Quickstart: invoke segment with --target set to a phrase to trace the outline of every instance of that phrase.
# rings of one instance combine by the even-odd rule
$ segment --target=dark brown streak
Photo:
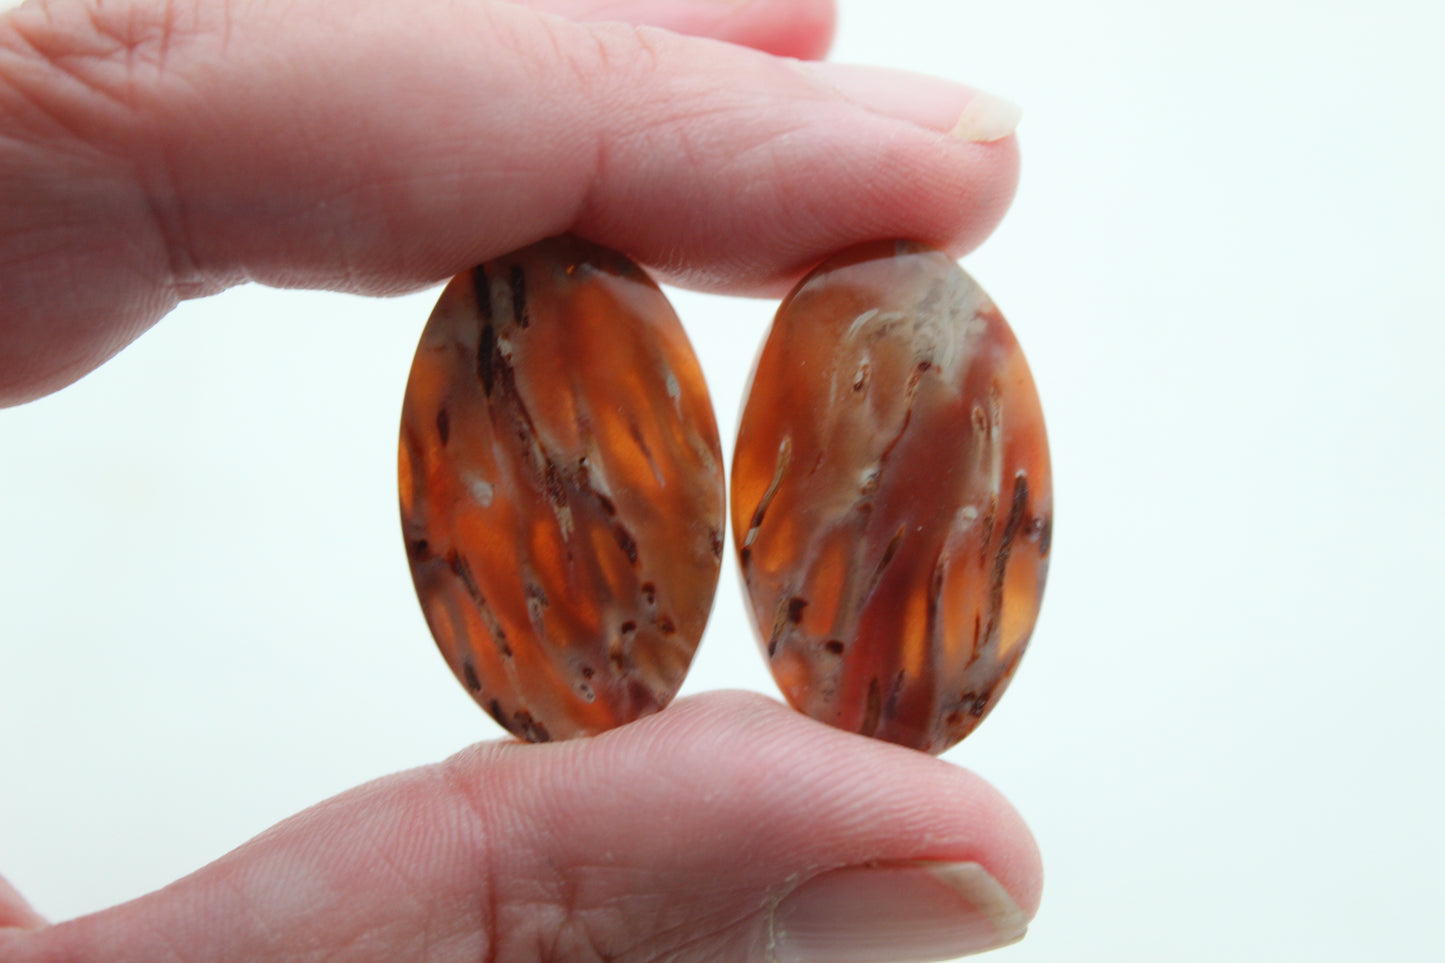
[[[480,265],[472,270],[473,291],[479,316],[489,325],[493,318],[493,313],[490,283],[485,270],[485,265]]]
[[[913,412],[912,401],[912,391],[913,385],[910,381],[909,402],[909,407],[906,409],[902,424],[898,431],[885,448],[878,460],[880,465],[886,462],[902,439],[910,424]]]
[[[494,426],[500,428],[497,422],[507,417],[520,442],[519,451],[525,464],[533,473],[534,481],[553,503],[559,507],[566,504],[563,474],[540,441],[534,420],[524,402],[517,386],[515,371],[499,351],[493,350],[487,376],[496,386],[498,401],[490,410]],[[484,329],[484,336],[492,331],[490,327]]]
[[[529,610],[533,609],[544,610],[551,606],[545,590],[533,579],[529,577],[523,589]]]
[[[525,272],[521,265],[515,264],[510,267],[509,279],[512,301],[512,307],[514,320],[518,327],[525,328],[529,326],[530,320],[526,302],[526,287]]]
[[[1040,516],[1030,523],[1038,526],[1038,549],[1040,557],[1048,557],[1051,548],[1052,520],[1050,516]]]
[[[543,473],[545,490],[552,504],[560,508],[566,506],[568,500],[566,488],[561,472],[550,458],[546,458]]]
[[[485,394],[489,399],[492,394],[495,381],[496,367],[499,361],[496,351],[495,332],[489,317],[481,324],[476,362],[478,376],[483,385]]]
[[[773,477],[757,506],[750,522],[749,531],[745,540],[744,549],[749,547],[756,531],[760,528],[767,511],[780,488],[785,473],[791,461],[792,446],[790,438],[785,438],[780,447]]]
[[[930,578],[930,582],[926,605],[926,635],[929,645],[928,655],[931,663],[929,671],[931,675],[942,652],[941,600],[945,579],[945,566],[943,550],[935,559]]]
[[[577,493],[585,497],[589,497],[595,501],[605,516],[609,518],[615,518],[617,514],[616,504],[607,496],[598,490],[592,485],[590,468],[584,457],[579,464],[577,471],[573,474],[570,480]]]
[[[779,600],[767,645],[767,653],[770,658],[775,655],[778,647],[784,636],[789,630],[790,624],[794,624],[792,617],[792,602],[787,596],[783,596]]]
[[[425,464],[424,454],[425,450],[418,435],[412,428],[409,419],[403,423],[403,441],[410,457],[414,472],[421,470],[417,467]]]
[[[905,393],[907,408],[901,425],[880,456],[878,462],[880,466],[888,460],[910,426],[918,387],[925,373],[932,369],[932,362],[928,360],[922,360],[916,365],[907,382]]]
[[[462,582],[492,636],[493,641],[501,655],[511,658],[512,653],[505,631],[483,594],[465,557],[454,551],[448,556],[447,561],[452,571]]]
[[[977,659],[981,649],[995,643],[1001,619],[1006,571],[1014,542],[1028,508],[1029,489],[1026,475],[1020,471],[1015,477],[1015,483],[1009,515],[1002,534],[999,547],[994,556],[992,577],[990,585],[988,622],[982,645],[976,648],[973,659]]]
[[[871,374],[871,367],[869,363],[865,361],[858,368],[855,372],[852,388],[854,392],[861,393],[865,392],[868,387]]]
[[[988,547],[992,539],[992,535],[998,512],[998,497],[996,493],[990,495],[986,509],[983,516],[982,522],[978,530],[982,535],[979,544],[979,550],[978,561],[981,569],[987,563]]]
[[[626,527],[620,522],[615,522],[612,527],[613,536],[633,567],[637,567],[638,559],[638,549],[636,541]]]
[[[866,710],[862,725],[859,731],[861,735],[872,736],[877,730],[881,719],[882,709],[882,700],[879,682],[875,675],[870,681],[867,693]]]
[[[895,557],[905,533],[905,526],[900,526],[896,531],[885,548],[883,554],[874,570],[867,588],[863,595],[864,600],[869,599],[877,588],[885,570]]]
[[[551,738],[549,732],[542,723],[534,719],[529,711],[519,710],[512,717],[513,726],[508,726],[509,730],[530,742],[548,742]]]
[[[666,473],[661,470],[654,453],[645,438],[640,427],[635,420],[629,420],[629,432],[630,436],[644,455],[655,478],[663,478]]]
[[[905,689],[906,675],[904,669],[899,669],[895,676],[882,711],[891,719],[896,718],[898,707]]]
[[[474,601],[483,606],[487,604],[483,596],[466,559],[454,550],[448,557],[447,561],[453,573],[461,579],[468,593]]]

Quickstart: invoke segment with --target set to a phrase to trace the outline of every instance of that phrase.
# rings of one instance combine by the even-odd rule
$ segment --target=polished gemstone
[[[1049,453],[1036,389],[1015,337],[987,295],[945,254],[912,242],[880,242],[839,253],[804,279],[782,304],[757,363],[740,427],[732,474],[732,526],[754,618],[775,678],[793,707],[835,726],[931,752],[941,752],[968,734],[993,707],[1014,673],[1036,621],[1048,564],[1052,508]]]
[[[675,313],[652,280],[627,258],[575,238],[562,236],[538,244],[456,277],[445,289],[420,339],[405,397],[399,454],[401,515],[414,582],[429,627],[456,677],[493,717],[515,735],[535,742],[595,733],[660,709],[674,696],[692,659],[712,603],[722,555],[724,495],[719,439],[702,372]]]

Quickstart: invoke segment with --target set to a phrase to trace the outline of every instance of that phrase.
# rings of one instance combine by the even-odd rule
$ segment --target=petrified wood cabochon
[[[947,255],[914,243],[885,242],[845,251],[816,269],[783,303],[757,364],[740,428],[732,474],[732,525],[752,612],[776,680],[795,708],[835,726],[932,752],[941,752],[968,734],[989,711],[1009,683],[1035,623],[1046,576],[1052,513],[1049,453],[1035,386],[1013,334],[986,294]]]
[[[445,289],[422,335],[405,395],[399,458],[401,514],[415,586],[430,629],[453,672],[483,707],[513,734],[535,741],[594,733],[657,710],[674,697],[693,656],[712,604],[722,555],[724,494],[719,437],[700,368],[673,310],[652,280],[626,257],[565,236],[543,242],[458,276]]]

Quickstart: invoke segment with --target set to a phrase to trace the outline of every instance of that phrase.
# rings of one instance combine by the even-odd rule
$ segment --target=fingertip
[[[735,236],[727,223],[696,238],[688,248],[656,245],[654,232],[615,222],[582,221],[578,229],[605,245],[621,248],[652,270],[662,283],[708,293],[774,299],[784,298],[812,269],[837,252],[870,240],[907,239],[934,246],[958,260],[973,252],[993,234],[1012,206],[1020,181],[1020,157],[1016,136],[986,144],[955,144],[942,137],[931,157],[880,142],[875,172],[847,171],[848,152],[835,153],[836,165],[814,174],[821,181],[851,181],[853,192],[828,197],[805,187],[775,213],[756,210],[742,227],[749,231],[747,238]],[[799,210],[816,202],[816,209]]]
[[[972,216],[964,221],[964,230],[957,230],[960,220],[954,220],[955,235],[941,246],[959,258],[973,251],[995,231],[1009,210],[1016,196],[1020,181],[1021,161],[1019,142],[1015,133],[995,141],[969,144],[970,149],[978,155],[976,194],[967,208]]]
[[[1007,891],[1029,920],[1035,917],[1041,904],[1044,875],[1042,856],[1036,837],[1018,809],[991,783],[968,770],[961,770],[974,778],[974,804],[981,809],[978,824],[992,827],[993,836],[985,865],[991,874]]]
[[[864,241],[899,238],[915,239],[963,257],[991,235],[1012,203],[1019,182],[1019,148],[1003,110],[980,111],[979,102],[1005,104],[1000,98],[952,81],[906,71],[851,64],[787,62],[732,73],[749,81],[730,88],[728,122],[750,136],[713,158],[717,133],[695,130],[689,121],[676,132],[701,169],[661,168],[652,160],[639,158],[635,170],[613,164],[593,192],[574,227],[601,243],[623,249],[677,286],[724,294],[779,297],[825,257]],[[698,191],[694,179],[701,175],[713,180],[714,190]],[[679,224],[674,213],[683,206],[691,213],[685,224]],[[698,152],[695,145],[706,137],[710,153]],[[698,58],[693,69],[707,70]]]
[[[1020,812],[997,787],[973,771],[929,755],[840,730],[813,720],[775,699],[750,691],[724,689],[679,699],[664,712],[616,732],[620,736],[648,740],[653,751],[688,746],[674,766],[707,759],[727,770],[727,759],[746,759],[743,771],[727,778],[754,780],[787,797],[845,802],[842,808],[872,811],[871,823],[848,827],[884,843],[886,850],[858,862],[899,859],[979,863],[1002,885],[1030,920],[1036,915],[1041,900],[1043,868],[1038,842]],[[895,819],[917,829],[916,835],[889,827]],[[864,802],[875,798],[890,799],[887,805]],[[814,818],[824,818],[819,804]]]
[[[1038,847],[1021,815],[996,788],[974,773],[939,758],[823,725],[759,693],[721,690],[681,699],[663,711],[595,738],[558,745],[565,757],[522,750],[541,767],[566,766],[567,780],[547,778],[549,807],[561,807],[547,823],[564,822],[575,831],[565,845],[570,859],[577,859],[594,829],[601,840],[631,833],[661,845],[658,860],[679,840],[687,840],[699,861],[726,868],[725,856],[738,851],[753,853],[747,872],[757,879],[797,877],[879,862],[918,861],[979,864],[998,881],[1029,919],[1038,911],[1043,872]],[[655,837],[663,813],[673,843]],[[634,802],[646,798],[652,812],[638,811]]]

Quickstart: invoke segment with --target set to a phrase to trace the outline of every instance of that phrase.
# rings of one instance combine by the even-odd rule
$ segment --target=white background
[[[1444,461],[1445,72],[1438,64],[1445,21],[1439,2],[1064,0],[844,0],[837,58],[919,69],[989,88],[1024,105],[1022,186],[1012,215],[966,264],[1008,314],[1032,360],[1054,443],[1057,520],[1049,595],[1030,653],[1001,708],[948,758],[981,771],[1011,797],[1036,828],[1048,869],[1045,903],[1028,940],[995,958],[1016,961],[1437,960],[1443,958],[1445,595]],[[183,307],[105,368],[64,393],[0,414],[0,870],[56,919],[124,900],[186,873],[296,810],[361,781],[498,735],[434,654],[413,596],[396,523],[395,444],[399,402],[415,339],[436,292],[387,301],[249,288]],[[675,300],[707,369],[725,438],[770,305],[678,294]],[[687,692],[739,685],[772,692],[729,569]]]

